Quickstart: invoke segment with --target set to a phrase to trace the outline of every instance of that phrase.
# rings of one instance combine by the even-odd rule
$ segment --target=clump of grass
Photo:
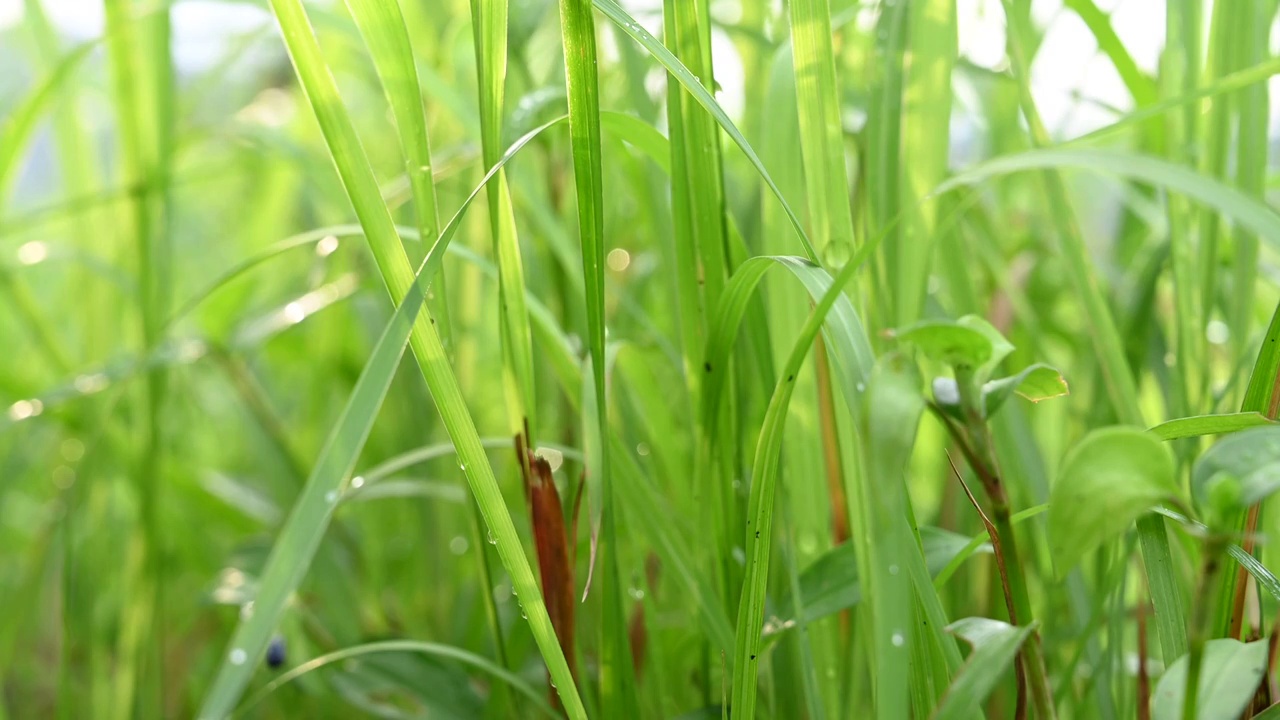
[[[0,320],[0,449],[6,480],[0,487],[0,717],[487,717],[1268,718],[1277,714],[1278,581],[1267,505],[1280,484],[1280,310],[1274,269],[1280,218],[1268,203],[1269,80],[1280,68],[1267,43],[1278,4],[1168,1],[1160,58],[1143,58],[1116,9],[1078,0],[1045,18],[1025,0],[986,3],[1004,22],[1004,58],[986,67],[961,53],[966,6],[953,1],[750,3],[667,0],[648,12],[610,0],[302,3],[220,6],[260,25],[226,42],[223,59],[192,68],[174,4],[105,0],[102,37],[71,44],[36,0],[24,0],[21,23],[0,30],[0,56],[14,69],[0,93]],[[1105,126],[1058,129],[1034,69],[1060,62],[1046,36],[1058,22],[1080,23],[1125,89]]]

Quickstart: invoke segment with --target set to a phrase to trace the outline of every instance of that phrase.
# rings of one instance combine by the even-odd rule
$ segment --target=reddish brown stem
[[[948,452],[947,459],[966,496],[980,517],[992,544],[1009,618],[1012,625],[1018,625],[1018,618],[1012,590],[1008,576],[1004,553],[998,530],[985,513],[969,488]],[[1015,712],[1015,720],[1025,720],[1027,713],[1025,662],[1017,662],[1015,675],[1017,690]]]

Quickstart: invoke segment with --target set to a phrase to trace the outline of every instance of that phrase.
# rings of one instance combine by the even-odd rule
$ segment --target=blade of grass
[[[603,184],[601,162],[601,130],[595,30],[590,0],[560,0],[561,29],[564,52],[573,166],[584,283],[588,336],[599,443],[596,486],[600,489],[600,513],[591,520],[600,540],[597,552],[603,566],[601,637],[599,668],[602,712],[612,717],[624,718],[632,716],[636,701],[618,569],[618,545],[609,446],[602,440],[608,436],[608,407],[606,390],[604,261],[605,257]]]
[[[493,252],[499,269],[499,325],[501,329],[505,394],[508,407],[508,429],[513,435],[529,430],[531,443],[538,433],[531,340],[528,313],[525,303],[525,278],[518,235],[505,172],[500,172],[495,182],[487,186]],[[478,78],[482,156],[486,169],[495,166],[501,153],[504,89],[507,65],[508,0],[471,0],[472,27]]]
[[[758,658],[762,642],[761,633],[765,610],[764,601],[771,553],[774,494],[783,429],[797,373],[831,309],[843,295],[843,290],[865,258],[865,253],[860,253],[844,266],[820,299],[805,324],[781,373],[767,412],[752,466],[752,477],[745,544],[747,557],[746,572],[738,612],[733,669],[732,707],[735,717],[755,718]]]
[[[740,149],[779,202],[795,230],[807,257],[816,262],[818,258],[803,225],[751,146],[710,92],[700,82],[678,59],[613,0],[593,0],[594,6],[642,46],[715,120]]]
[[[896,294],[894,323],[901,326],[919,319],[923,306],[935,248],[939,214],[943,208],[934,203],[918,204],[919,200],[948,175],[949,142],[952,98],[952,70],[957,54],[957,33],[955,3],[951,0],[929,0],[911,4],[907,58],[904,62],[906,79],[902,100],[901,121],[903,156],[903,202],[910,208],[904,220],[903,240],[898,253],[898,273],[892,282]]]
[[[420,237],[433,240],[439,233],[437,199],[433,176],[430,138],[423,109],[424,104],[410,40],[398,0],[346,0],[346,4],[353,17],[370,53],[395,120],[415,210],[416,226]],[[452,336],[447,304],[448,293],[442,271],[433,281],[435,291],[426,299],[431,316],[436,317],[442,342],[448,354],[452,353]]]
[[[494,535],[498,553],[510,575],[513,588],[526,613],[534,637],[570,716],[577,718],[586,716],[556,637],[539,590],[456,379],[446,359],[442,345],[428,317],[419,314],[410,333],[410,343],[445,426],[458,451],[459,459],[489,531]],[[273,0],[272,6],[285,37],[286,45],[335,163],[392,297],[404,297],[415,278],[376,182],[299,0]],[[209,694],[204,715],[220,716],[228,710],[228,697],[238,695],[247,679],[248,667],[232,665],[229,656],[224,662],[220,680]],[[430,278],[441,254],[430,253],[423,269]],[[264,631],[255,647],[234,646],[246,651],[260,650],[266,639]],[[336,464],[325,472],[343,469]]]
[[[803,162],[807,192],[810,226],[814,243],[824,259],[833,265],[841,263],[853,254],[854,232],[850,203],[850,191],[845,160],[839,89],[833,44],[830,8],[827,0],[796,0],[790,3],[791,45]]]

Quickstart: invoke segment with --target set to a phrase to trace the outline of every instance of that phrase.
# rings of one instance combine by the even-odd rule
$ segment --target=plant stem
[[[965,437],[959,438],[967,456],[982,482],[992,509],[991,515],[1004,555],[1005,570],[1008,578],[1008,590],[1016,617],[1010,619],[1024,627],[1033,622],[1034,618],[1012,522],[1008,496],[1000,477],[990,429],[986,421],[980,386],[970,368],[956,367],[956,376],[964,417]],[[1022,649],[1021,657],[1037,716],[1047,720],[1055,717],[1053,697],[1044,661],[1039,632],[1034,630]]]
[[[1221,536],[1212,535],[1205,541],[1204,566],[1201,575],[1200,588],[1193,612],[1193,621],[1190,629],[1189,644],[1188,671],[1184,694],[1183,720],[1194,720],[1196,716],[1198,690],[1204,647],[1212,631],[1212,595],[1218,581],[1222,556],[1226,545],[1225,541]]]

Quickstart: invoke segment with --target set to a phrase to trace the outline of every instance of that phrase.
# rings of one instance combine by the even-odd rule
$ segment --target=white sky
[[[1033,6],[1037,21],[1050,27],[1033,68],[1033,86],[1042,114],[1052,130],[1076,135],[1112,121],[1110,113],[1093,103],[1076,101],[1076,94],[1122,110],[1131,107],[1124,86],[1107,59],[1098,52],[1091,33],[1073,13],[1063,10],[1061,0],[1035,0]],[[243,5],[231,5],[205,0],[183,0],[175,5],[173,13],[177,64],[183,71],[197,71],[217,61],[226,37],[259,27],[270,19],[264,11]],[[1154,71],[1163,42],[1165,0],[1096,0],[1102,11],[1111,13],[1113,26],[1141,69]],[[1004,22],[999,0],[957,0],[961,54],[977,65],[998,67],[1003,59]],[[66,34],[84,40],[103,32],[102,0],[44,0],[47,13]],[[732,44],[723,33],[717,33],[713,41],[718,77],[723,91],[719,98],[732,115],[741,111],[743,77]],[[0,29],[21,22],[23,0],[0,0]],[[661,0],[622,0],[648,25],[658,24],[645,13],[661,7]],[[1273,120],[1280,120],[1280,82],[1272,81]],[[963,100],[965,87],[956,88]]]

